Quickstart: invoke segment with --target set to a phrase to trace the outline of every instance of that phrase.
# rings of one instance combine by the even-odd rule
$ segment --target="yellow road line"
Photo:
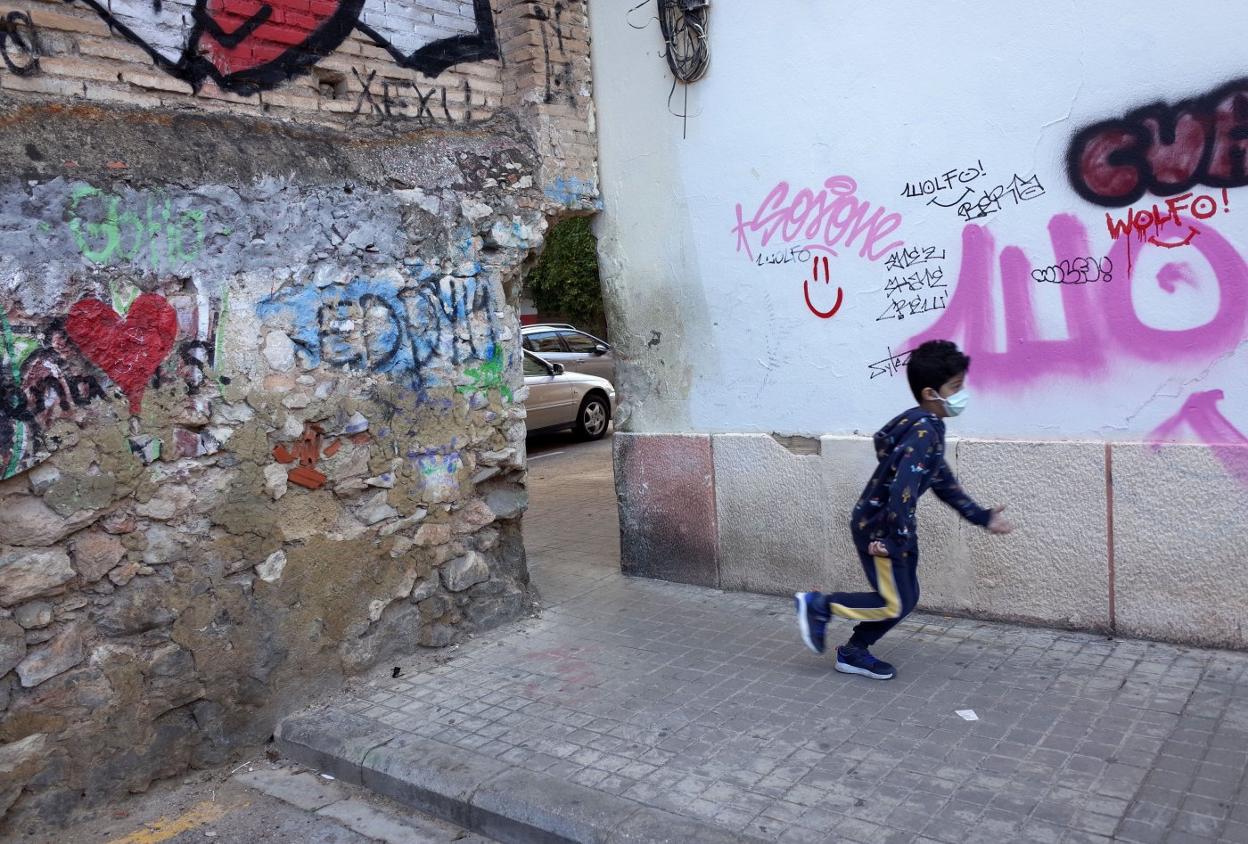
[[[107,844],[159,844],[187,831],[219,819],[233,809],[240,809],[246,807],[247,803],[240,804],[227,808],[224,804],[211,801],[201,801],[179,816],[171,819],[163,816],[155,821],[145,824],[143,829],[137,830],[122,838],[115,839]]]

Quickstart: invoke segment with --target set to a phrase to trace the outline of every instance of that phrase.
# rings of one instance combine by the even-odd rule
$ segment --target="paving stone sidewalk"
[[[370,677],[335,706],[404,731],[769,841],[948,842],[1248,842],[1248,655],[921,615],[912,616],[880,644],[878,654],[899,666],[898,679],[884,683],[835,674],[829,661],[800,647],[788,600],[631,579],[618,575],[618,543],[609,446],[604,442],[533,464],[533,506],[525,526],[532,570],[547,605],[542,615],[455,648],[446,663],[421,674]],[[973,708],[980,720],[966,721],[954,712]]]

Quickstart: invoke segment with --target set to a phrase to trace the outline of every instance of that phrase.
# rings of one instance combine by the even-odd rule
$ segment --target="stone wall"
[[[481,81],[490,102],[428,115],[343,111],[317,71],[397,28],[345,3],[325,12],[354,23],[336,43],[319,24],[289,45],[293,5],[269,7],[287,30],[260,22],[251,60],[215,41],[230,10],[165,3],[160,21],[139,26],[118,4],[17,4],[2,37],[6,65],[0,72],[0,136],[10,157],[0,203],[0,646],[0,805],[13,832],[148,786],[153,779],[227,759],[234,748],[266,739],[278,714],[382,659],[450,642],[524,613],[533,603],[519,528],[526,504],[523,393],[515,311],[519,269],[539,249],[550,218],[597,206],[588,64],[588,35],[582,3],[459,3],[425,0],[411,5],[434,16],[408,33],[400,69]],[[135,97],[140,74],[168,81],[169,91]],[[570,56],[555,70],[549,50]]]

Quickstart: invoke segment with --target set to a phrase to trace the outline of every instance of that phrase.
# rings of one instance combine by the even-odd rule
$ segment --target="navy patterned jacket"
[[[915,516],[918,499],[929,488],[968,521],[979,526],[986,526],[992,515],[991,510],[981,507],[964,492],[944,459],[945,426],[943,420],[931,412],[916,406],[897,416],[875,434],[874,439],[879,464],[853,511],[851,525],[854,539],[861,547],[875,540],[882,541],[894,562],[916,562],[918,551]]]

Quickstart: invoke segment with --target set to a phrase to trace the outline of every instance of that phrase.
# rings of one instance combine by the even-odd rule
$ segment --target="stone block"
[[[331,804],[348,798],[348,793],[341,785],[310,773],[293,771],[284,768],[272,770],[260,770],[239,774],[232,777],[235,781],[291,804],[305,811],[315,811]]]
[[[473,533],[495,521],[496,515],[484,500],[476,499],[455,512],[452,517],[452,533],[459,535]]]
[[[107,636],[120,636],[137,634],[169,624],[177,619],[181,600],[175,588],[156,578],[143,578],[118,591],[111,606],[98,618],[97,625],[100,632]]]
[[[472,551],[467,554],[446,563],[441,570],[442,580],[447,589],[453,592],[463,591],[474,585],[485,581],[490,577],[489,567],[483,555],[476,551]]]
[[[1109,580],[1105,446],[1099,442],[951,441],[952,464],[967,492],[984,507],[1007,503],[1006,516],[1016,527],[1008,536],[995,536],[958,518],[958,528],[968,553],[934,557],[922,548],[921,579],[927,593],[923,606],[1006,620],[1015,620],[1086,629],[1109,630]],[[930,503],[956,517],[929,492]]]
[[[484,783],[510,770],[510,765],[490,757],[414,736],[404,735],[377,747],[368,753],[361,766],[362,784],[374,791],[399,802],[467,827],[475,827],[475,813],[469,802],[475,791]]]
[[[603,841],[637,812],[637,804],[630,800],[548,775],[514,767],[484,782],[471,797],[477,831],[500,840]]]
[[[394,738],[394,731],[379,722],[331,709],[312,709],[289,716],[280,722],[274,732],[274,737],[279,750],[287,757],[313,769],[330,774],[347,783],[358,785],[364,784],[361,766],[366,756],[374,749]]]
[[[12,606],[32,598],[57,591],[75,576],[68,554],[59,548],[38,549],[9,548],[0,550],[0,606]]]
[[[419,527],[414,538],[416,545],[424,547],[443,545],[451,541],[451,532],[450,525],[437,523],[435,524],[424,524]]]
[[[15,610],[14,618],[23,628],[30,629],[43,628],[50,624],[54,617],[54,611],[52,605],[44,601],[34,601],[19,607]]]
[[[486,504],[498,519],[512,519],[519,518],[528,507],[529,497],[527,491],[519,487],[501,487],[490,490],[486,496]]]
[[[4,518],[0,520],[0,545],[10,545],[32,547],[51,546],[87,524],[92,519],[88,512],[75,513],[68,517],[63,517],[45,504],[42,499],[29,496],[12,496],[3,501]]]
[[[89,531],[76,536],[70,544],[75,569],[86,582],[94,582],[103,577],[120,562],[126,551],[125,547],[119,539],[107,533]]]
[[[82,633],[78,626],[71,626],[53,639],[49,644],[29,653],[17,667],[17,672],[23,687],[30,688],[69,670],[82,662],[85,657]]]
[[[829,512],[818,442],[803,441],[802,453],[794,453],[768,434],[727,434],[713,436],[715,495],[719,533],[721,587],[726,589],[776,594],[795,591],[828,580],[829,532],[836,515]],[[847,512],[839,520],[848,520]]]
[[[25,785],[36,776],[45,763],[48,747],[47,734],[36,733],[16,741],[0,745],[0,818],[4,815],[20,795]]]
[[[616,433],[613,444],[616,486],[619,502],[622,570],[628,574],[713,587],[719,586],[719,544],[715,498],[715,472],[710,435]]]
[[[0,619],[0,678],[5,675],[14,668],[25,658],[27,651],[27,646],[24,629],[11,619]]]
[[[359,671],[391,656],[403,656],[412,654],[418,649],[421,630],[422,612],[417,606],[404,601],[392,603],[382,609],[379,619],[365,630],[362,636],[351,637],[350,632],[339,647],[344,669],[349,672]]]
[[[1248,633],[1244,621],[1248,598],[1248,569],[1245,565],[1244,526],[1248,524],[1248,475],[1236,470],[1248,462],[1248,448],[1235,446],[1167,445],[1122,444],[1113,446],[1115,595],[1117,629],[1126,634],[1199,645],[1248,648]]]
[[[287,556],[285,551],[279,549],[271,554],[261,563],[255,566],[255,570],[258,577],[265,582],[274,583],[280,580],[287,562]]]

